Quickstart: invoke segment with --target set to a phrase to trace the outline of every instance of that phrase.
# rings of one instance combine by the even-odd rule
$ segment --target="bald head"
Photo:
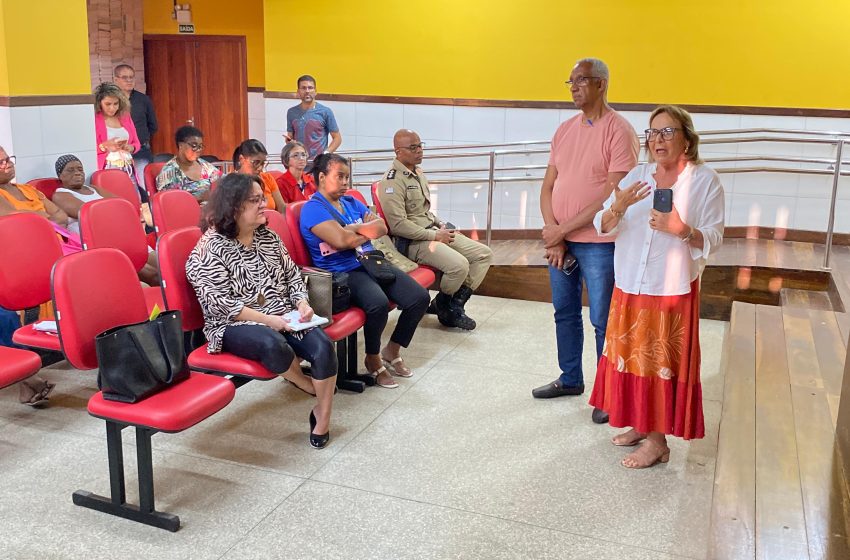
[[[393,141],[394,150],[396,149],[418,143],[420,142],[420,137],[416,132],[409,129],[400,129],[394,134]]]
[[[416,165],[421,163],[423,156],[423,145],[419,136],[416,132],[408,129],[401,129],[394,134],[393,141],[394,150],[399,161],[409,169],[414,170]]]

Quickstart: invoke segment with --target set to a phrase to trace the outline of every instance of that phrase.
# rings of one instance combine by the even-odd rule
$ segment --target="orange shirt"
[[[0,189],[0,193],[15,209],[20,211],[41,212],[47,212],[44,204],[45,196],[35,188],[25,183],[16,185],[26,199],[25,201],[19,200],[5,190]]]
[[[279,187],[273,175],[266,172],[264,172],[259,174],[260,179],[267,202],[267,208],[273,210],[277,210],[273,195],[274,192],[279,190]]]

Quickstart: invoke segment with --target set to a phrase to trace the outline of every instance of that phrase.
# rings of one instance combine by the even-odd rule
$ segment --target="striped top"
[[[269,315],[282,315],[296,309],[299,301],[307,299],[307,292],[299,271],[277,234],[261,225],[255,232],[252,246],[248,249],[236,239],[230,239],[211,228],[202,236],[187,260],[186,271],[188,279],[194,288],[204,313],[204,333],[208,341],[208,351],[215,354],[221,351],[223,335],[227,325],[258,324],[252,321],[236,321],[235,318],[245,306]],[[306,331],[289,333],[300,338]]]

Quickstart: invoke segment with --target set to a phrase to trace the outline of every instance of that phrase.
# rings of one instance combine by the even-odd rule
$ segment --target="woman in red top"
[[[281,153],[281,160],[287,171],[276,179],[283,200],[288,203],[309,200],[316,191],[315,183],[311,174],[304,173],[307,163],[307,152],[303,144],[294,141],[286,144]]]
[[[285,208],[285,203],[278,189],[278,185],[273,175],[264,171],[267,165],[268,153],[263,143],[255,139],[248,139],[240,144],[234,152],[233,157],[234,170],[239,173],[258,176],[266,199],[267,209],[274,210],[283,213]]]

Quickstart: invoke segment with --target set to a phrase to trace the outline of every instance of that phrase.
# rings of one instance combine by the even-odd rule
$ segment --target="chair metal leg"
[[[126,519],[174,532],[180,528],[180,521],[178,516],[168,513],[155,511],[154,504],[153,468],[152,464],[151,437],[156,431],[146,428],[136,427],[138,473],[139,479],[140,507],[126,503],[124,480],[123,455],[121,444],[121,430],[127,426],[107,421],[107,440],[109,463],[111,499],[88,491],[78,490],[72,494],[73,504]]]
[[[348,362],[349,355],[348,348],[348,338],[335,342],[338,363],[337,378],[336,385],[340,390],[344,390],[361,393],[365,390],[365,381],[358,376],[351,376],[349,372],[351,371],[351,366]],[[356,369],[356,361],[354,366]]]

